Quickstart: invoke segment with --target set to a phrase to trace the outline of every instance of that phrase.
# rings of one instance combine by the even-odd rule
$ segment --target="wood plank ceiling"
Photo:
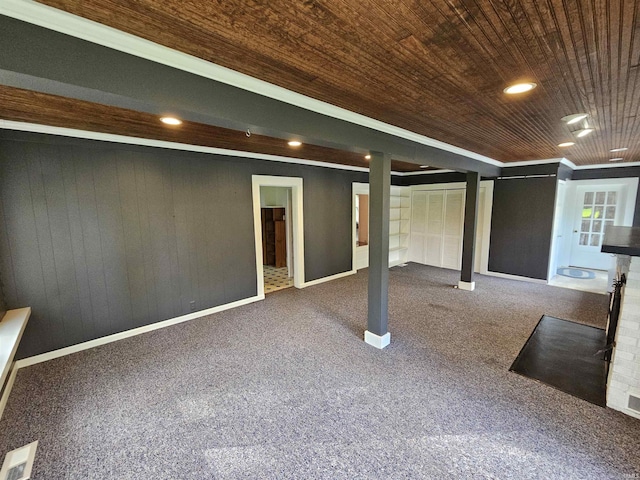
[[[626,162],[640,160],[640,81],[640,0],[336,0],[332,1],[246,0],[209,1],[205,0],[39,0],[49,5],[327,102],[505,162],[565,157],[580,165],[606,163],[615,156]],[[577,112],[589,113],[589,124],[596,129],[592,135],[576,140],[560,117]],[[522,80],[535,81],[539,87],[528,93],[510,97],[502,92],[507,85]],[[563,150],[556,144],[573,139],[577,145]],[[610,148],[629,147],[625,152],[610,154]]]

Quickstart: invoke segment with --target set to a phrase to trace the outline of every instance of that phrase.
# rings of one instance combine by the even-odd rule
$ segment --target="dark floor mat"
[[[512,365],[510,370],[527,377],[537,380],[582,399],[600,406],[606,406],[606,384],[607,366],[602,354],[594,355],[606,345],[606,334],[604,330],[594,327],[544,315],[539,322]]]

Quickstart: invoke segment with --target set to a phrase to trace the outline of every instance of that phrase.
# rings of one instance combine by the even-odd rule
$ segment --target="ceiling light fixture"
[[[586,113],[575,113],[577,114],[573,114],[562,117],[561,120],[568,124],[569,125],[577,123],[582,120],[587,118],[589,115]]]
[[[570,147],[576,144],[575,143],[575,142],[565,142],[558,144],[558,147],[563,147],[561,148]]]
[[[171,125],[181,125],[182,121],[178,118],[172,117],[166,116],[168,117],[161,117],[160,119],[164,124]]]
[[[371,154],[370,156],[369,154],[365,156],[366,161],[367,160],[370,160],[371,158]]]
[[[297,147],[302,145],[302,142],[298,141],[290,141],[289,140],[288,145],[293,147]]]
[[[618,158],[613,158],[608,161],[612,162],[619,161],[623,160],[623,157],[616,157]]]
[[[610,152],[614,153],[616,152],[620,152],[628,150],[628,148],[626,147],[622,147],[618,148],[615,148],[610,150]]]
[[[590,134],[591,133],[596,129],[592,128],[582,128],[584,129],[577,130],[575,133],[578,138],[583,137]]]
[[[504,89],[504,93],[509,94],[517,94],[526,92],[536,88],[537,84],[532,82],[527,82],[525,83],[521,83],[512,85]]]

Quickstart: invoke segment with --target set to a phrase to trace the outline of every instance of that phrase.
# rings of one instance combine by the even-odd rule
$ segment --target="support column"
[[[457,285],[461,289],[472,291],[475,289],[474,273],[475,261],[475,242],[477,226],[478,208],[480,181],[480,176],[478,172],[467,172],[466,177],[466,194],[463,243],[462,262],[461,279]]]
[[[390,334],[388,330],[388,287],[390,195],[390,173],[391,159],[389,155],[378,152],[371,152],[369,183],[369,272],[368,289],[368,326],[365,335],[365,342],[381,349],[387,346],[390,342]]]

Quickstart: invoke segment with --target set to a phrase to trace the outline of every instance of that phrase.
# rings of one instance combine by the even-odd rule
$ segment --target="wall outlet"
[[[193,312],[196,310],[196,302],[194,301],[192,301],[189,303],[190,307],[190,311]]]

